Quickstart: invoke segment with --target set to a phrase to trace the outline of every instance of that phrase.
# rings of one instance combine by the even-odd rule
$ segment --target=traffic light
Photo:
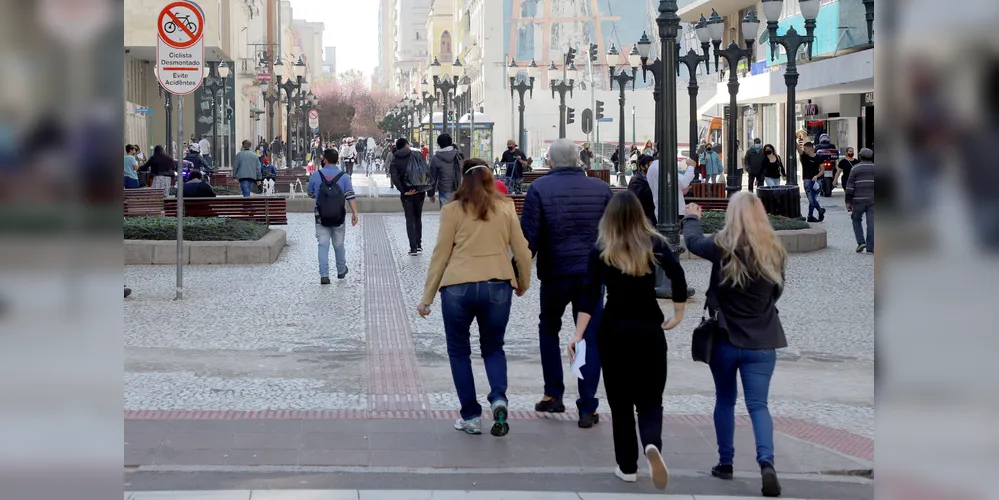
[[[575,109],[570,107],[571,108],[567,108],[567,124],[572,124],[575,122],[574,115]]]
[[[596,118],[598,121],[604,118],[604,102],[597,100],[596,103]]]
[[[590,51],[589,49],[590,60],[594,62],[598,61],[598,45],[596,44],[590,44]]]
[[[567,63],[575,60],[577,52],[575,48],[569,48],[568,50],[567,59]]]
[[[227,107],[226,114],[226,120],[231,122],[233,117],[233,111],[231,107]]]

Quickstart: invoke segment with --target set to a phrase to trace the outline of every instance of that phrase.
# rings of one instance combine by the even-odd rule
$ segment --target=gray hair
[[[577,145],[572,140],[562,138],[557,140],[550,146],[549,153],[549,158],[553,167],[574,167],[578,166],[579,153]]]
[[[870,161],[874,161],[874,153],[872,149],[868,148],[862,148],[859,153],[860,160]]]

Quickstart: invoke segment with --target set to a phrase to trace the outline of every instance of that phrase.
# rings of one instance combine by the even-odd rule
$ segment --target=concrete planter
[[[225,241],[185,242],[183,249],[183,262],[190,265],[247,264],[269,264],[275,262],[286,244],[286,233],[282,230],[273,229],[258,241]],[[177,261],[176,241],[124,240],[124,264],[129,265],[175,265]]]
[[[807,229],[777,231],[778,236],[783,244],[788,253],[805,253],[820,250],[826,248],[827,244],[827,233],[825,229],[814,226]],[[681,254],[681,259],[701,259],[688,251]]]

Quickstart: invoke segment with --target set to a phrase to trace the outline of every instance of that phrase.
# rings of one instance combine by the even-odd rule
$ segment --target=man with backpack
[[[399,138],[396,143],[396,150],[393,154],[390,170],[393,186],[399,190],[405,216],[410,249],[409,256],[415,256],[422,252],[422,213],[427,193],[431,188],[430,170],[421,152],[410,148],[407,138]],[[431,202],[433,197],[431,192]]]
[[[437,143],[439,148],[434,154],[430,162],[431,189],[430,193],[432,198],[435,190],[439,197],[441,207],[450,200],[454,192],[458,189],[461,179],[461,164],[464,159],[460,151],[453,147],[453,140],[449,134],[444,133],[437,137]]]
[[[339,154],[335,149],[326,149],[321,159],[322,167],[311,175],[307,188],[308,194],[316,199],[315,213],[319,266],[322,285],[330,284],[329,271],[329,252],[331,241],[334,249],[337,272],[337,277],[340,281],[345,278],[349,270],[346,264],[345,239],[346,204],[349,203],[352,214],[352,227],[358,225],[358,211],[350,177],[338,168]]]

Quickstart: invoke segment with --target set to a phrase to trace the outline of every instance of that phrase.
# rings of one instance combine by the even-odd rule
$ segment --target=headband
[[[482,165],[477,165],[470,168],[466,171],[464,175],[468,175],[470,173],[474,170],[480,168],[487,168],[486,166]]]

